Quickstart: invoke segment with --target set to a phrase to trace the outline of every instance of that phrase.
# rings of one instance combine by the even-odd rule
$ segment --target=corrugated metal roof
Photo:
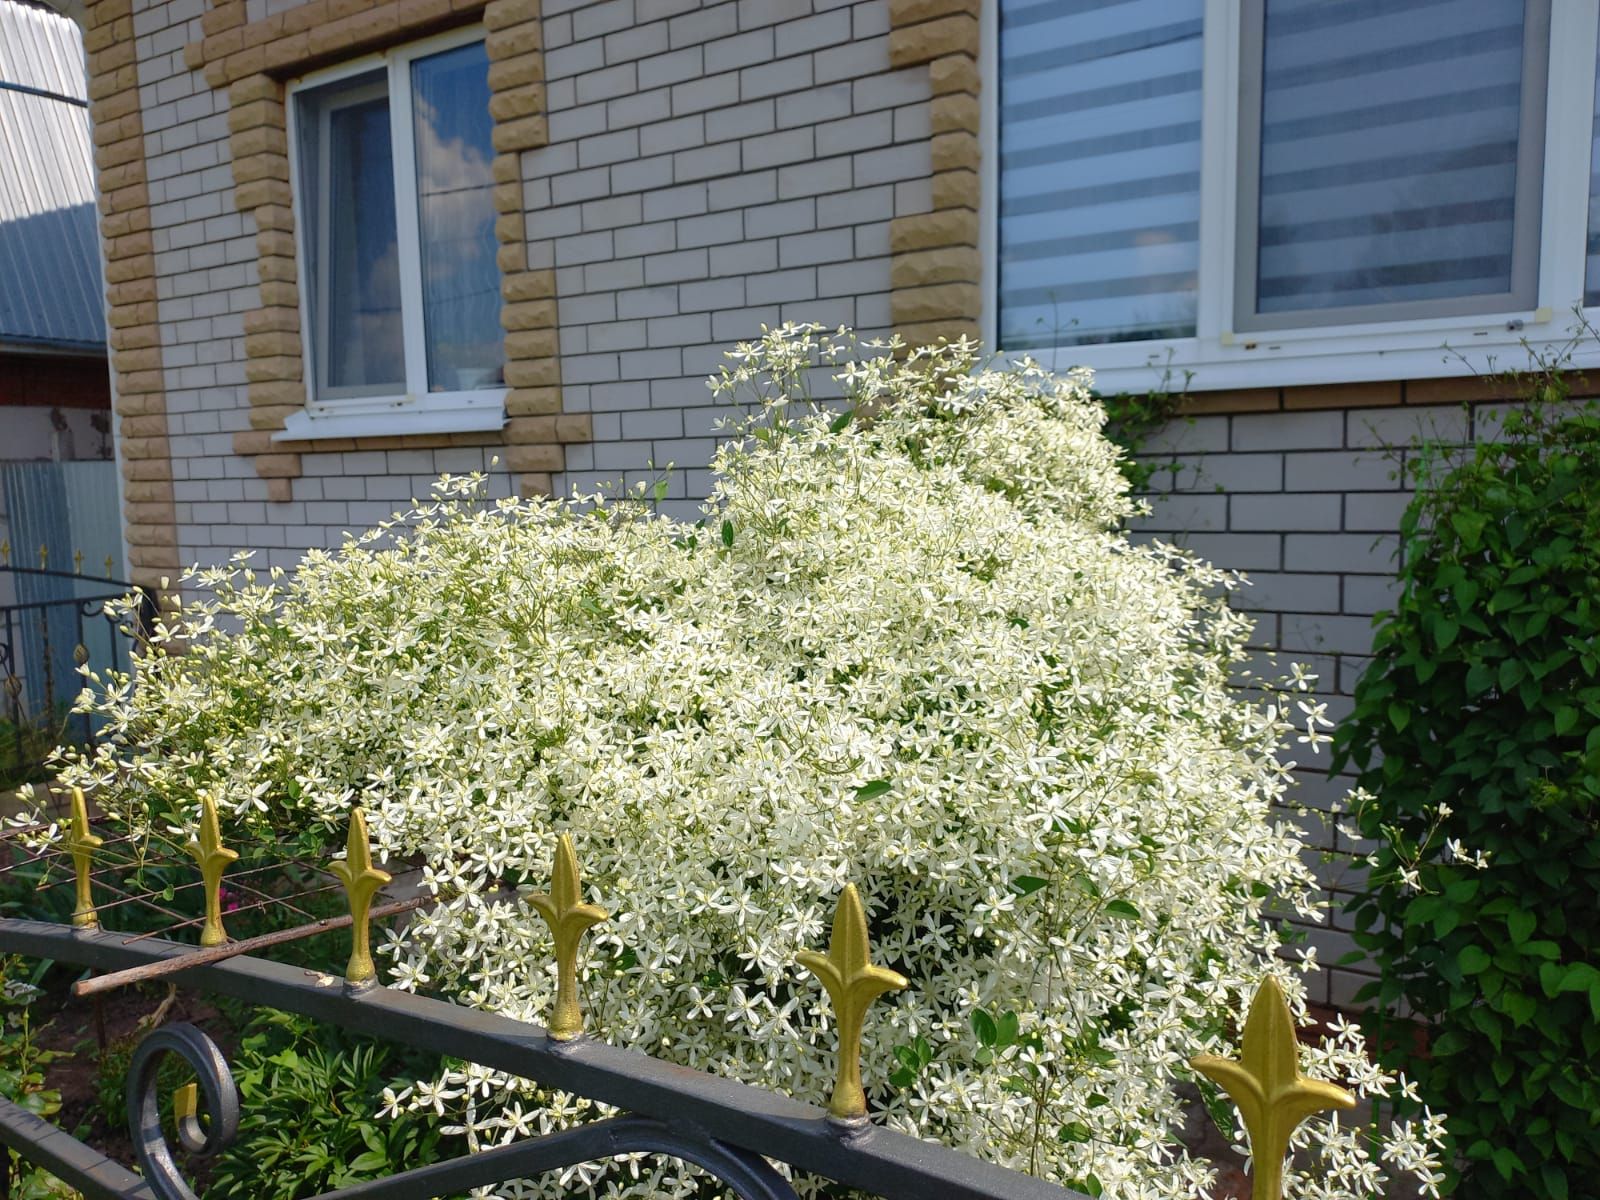
[[[0,342],[86,348],[104,346],[105,334],[86,80],[80,32],[73,21],[48,9],[15,0],[0,0]]]

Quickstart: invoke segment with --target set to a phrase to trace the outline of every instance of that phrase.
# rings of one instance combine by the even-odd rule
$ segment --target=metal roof
[[[20,0],[0,0],[0,344],[102,350],[106,341],[85,69],[80,31],[73,21],[51,10]]]

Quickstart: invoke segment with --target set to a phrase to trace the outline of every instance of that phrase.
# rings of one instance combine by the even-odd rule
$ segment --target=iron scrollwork
[[[140,1041],[130,1064],[125,1093],[130,1133],[137,1158],[149,1187],[160,1200],[198,1200],[180,1172],[162,1127],[158,1075],[163,1060],[168,1053],[177,1054],[194,1070],[198,1083],[189,1085],[175,1102],[176,1131],[182,1148],[193,1157],[202,1159],[214,1156],[233,1142],[240,1124],[239,1093],[222,1051],[210,1037],[192,1024],[179,1022],[157,1028]],[[197,1096],[202,1098],[206,1122],[200,1121]]]
[[[675,1158],[699,1166],[742,1200],[798,1200],[788,1182],[762,1157],[694,1131],[635,1115],[603,1120],[539,1138],[419,1168],[323,1194],[314,1200],[360,1200],[369,1196],[398,1200],[436,1196],[634,1153]],[[218,1045],[195,1025],[180,1022],[155,1029],[140,1042],[130,1064],[126,1090],[130,1135],[147,1185],[158,1200],[198,1200],[180,1170],[162,1124],[158,1073],[167,1054],[177,1054],[194,1070],[198,1081],[181,1089],[174,1101],[175,1128],[181,1149],[196,1159],[210,1158],[233,1144],[240,1124],[240,1097],[230,1069]]]

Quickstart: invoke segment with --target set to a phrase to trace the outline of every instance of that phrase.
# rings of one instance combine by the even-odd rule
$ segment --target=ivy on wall
[[[1356,905],[1357,940],[1383,972],[1363,997],[1387,1010],[1403,1000],[1432,1034],[1424,1057],[1409,1038],[1397,1041],[1394,1056],[1418,1077],[1425,1101],[1446,1109],[1461,1164],[1460,1195],[1558,1200],[1591,1195],[1600,1160],[1594,1113],[1600,1112],[1600,729],[1600,410],[1570,402],[1568,377],[1544,370],[1530,380],[1531,404],[1512,408],[1495,434],[1452,456],[1425,449],[1413,455],[1420,487],[1402,522],[1400,589],[1394,610],[1379,616],[1372,661],[1356,688],[1354,714],[1338,729],[1334,770],[1352,762],[1360,771],[1353,816],[1361,834],[1378,844],[1367,894]]]

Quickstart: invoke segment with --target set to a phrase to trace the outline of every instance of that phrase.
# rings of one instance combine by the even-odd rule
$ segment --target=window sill
[[[1006,359],[1032,358],[1050,369],[1091,368],[1100,394],[1176,391],[1201,392],[1236,389],[1455,377],[1525,369],[1532,365],[1530,352],[1567,355],[1572,368],[1600,366],[1600,345],[1592,335],[1583,334],[1569,311],[1563,319],[1543,309],[1487,316],[1303,330],[1236,333],[1200,337],[1007,351]],[[1586,320],[1600,319],[1600,310],[1584,310]]]
[[[287,416],[283,430],[273,433],[272,442],[293,442],[339,439],[500,431],[506,423],[503,398],[496,396],[493,401],[428,409],[406,408],[348,413],[313,414],[303,410]]]

